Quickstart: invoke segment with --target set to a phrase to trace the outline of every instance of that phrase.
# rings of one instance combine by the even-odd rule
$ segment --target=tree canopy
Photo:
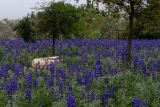
[[[53,44],[53,53],[54,55],[54,51],[55,39],[57,38],[61,36],[62,34],[63,38],[71,38],[71,36],[73,33],[75,29],[74,25],[79,19],[76,14],[76,8],[70,4],[66,4],[63,2],[51,2],[50,5],[44,8],[42,8],[42,10],[37,13],[37,17],[36,24],[35,24],[37,28],[38,32],[47,35],[52,36]]]
[[[27,16],[28,17],[25,17],[17,23],[14,27],[14,29],[18,34],[20,36],[25,40],[23,41],[28,41],[33,40],[34,34],[35,36],[35,31],[33,30],[32,25],[31,19]]]
[[[137,15],[135,17],[135,27],[134,25],[135,34],[136,38],[141,38],[145,39],[143,38],[153,39],[153,38],[155,39],[160,37],[160,11],[159,12],[160,8],[160,2],[157,2],[157,0],[148,0],[148,4],[147,4],[146,8],[142,9],[141,11],[137,12]]]
[[[76,15],[76,8],[70,4],[65,4],[64,2],[60,2],[56,3],[52,2],[48,7],[42,9],[42,11],[38,12],[37,15],[37,20],[36,25],[38,29],[39,32],[42,33],[46,34],[51,35],[55,38],[57,38],[60,34],[64,35],[64,37],[69,38],[70,34],[72,34],[75,28],[74,27],[75,22],[79,21],[78,20],[78,17]]]

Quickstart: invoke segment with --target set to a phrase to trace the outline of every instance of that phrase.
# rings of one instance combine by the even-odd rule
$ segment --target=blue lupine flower
[[[158,75],[160,81],[160,61],[158,64]]]
[[[104,81],[105,84],[107,84],[109,80],[108,76],[105,76]]]
[[[86,91],[89,91],[91,86],[92,79],[93,75],[92,77],[92,72],[86,72],[84,78],[84,83]]]
[[[54,76],[54,65],[52,64],[49,65],[50,69],[50,73],[53,78]]]
[[[82,63],[85,63],[87,60],[88,54],[86,53],[85,52],[81,58]]]
[[[86,99],[86,95],[85,92],[81,92],[83,93],[81,95],[82,99]]]
[[[13,77],[10,82],[6,84],[6,86],[5,87],[8,94],[9,95],[13,95],[16,90],[18,89],[18,83],[17,82]]]
[[[68,96],[67,97],[67,107],[76,107],[76,104],[74,96],[71,94]]]
[[[36,80],[38,79],[34,80],[34,87],[37,88],[38,88],[38,80]]]
[[[73,93],[73,89],[71,81],[69,84],[69,93],[72,94]]]
[[[4,81],[6,81],[8,77],[8,64],[7,64],[5,65],[4,65],[3,69],[2,67],[3,73]]]
[[[12,88],[14,91],[18,89],[18,84],[14,77],[13,77],[10,83],[11,83]]]
[[[152,80],[155,81],[156,79],[156,74],[155,69],[153,64],[152,69]]]
[[[28,72],[26,75],[26,83],[27,87],[30,87],[32,83],[32,76],[31,72]]]
[[[97,59],[96,62],[94,70],[94,77],[102,76],[103,72],[102,67],[101,69],[100,59]]]
[[[20,73],[20,69],[19,71],[20,67],[19,66],[15,66],[15,74],[17,77]]]
[[[96,65],[100,65],[100,58],[96,58]]]
[[[13,74],[14,73],[15,73],[16,64],[14,63],[13,62],[11,69]]]
[[[135,70],[137,68],[138,62],[138,58],[139,57],[135,56],[133,58],[133,63]]]
[[[76,66],[72,65],[70,70],[70,74],[73,76],[74,76],[75,68],[75,67]]]
[[[142,100],[141,102],[143,107],[148,107],[148,102],[146,100]]]
[[[52,88],[54,84],[54,81],[52,77],[50,77],[52,76],[48,77],[48,84],[49,88]]]
[[[111,85],[111,87],[109,91],[109,96],[110,98],[114,96],[114,93],[115,89],[114,85]]]
[[[143,67],[145,64],[145,63],[142,58],[139,58],[138,63],[138,65],[139,69]]]
[[[3,76],[3,72],[0,68],[0,78],[4,77]]]
[[[112,53],[109,51],[107,51],[106,54],[107,57],[111,57]]]
[[[13,93],[13,89],[10,82],[9,84],[8,82],[8,85],[7,83],[5,87],[8,94],[10,97]]]
[[[62,95],[63,93],[63,82],[60,78],[58,81],[58,85],[59,91]]]
[[[65,71],[64,69],[60,67],[61,68],[57,68],[56,71],[56,78],[58,81],[58,78],[62,78],[63,82],[64,81],[66,80],[66,76]]]
[[[146,77],[147,75],[147,68],[146,63],[143,67],[143,72]]]
[[[82,85],[83,84],[83,80],[82,77],[78,71],[77,78],[77,83],[78,85]]]
[[[140,107],[140,103],[141,103],[140,99],[138,97],[134,97],[133,103],[133,107]]]
[[[31,99],[31,89],[29,88],[27,88],[25,92],[25,98],[29,100]]]
[[[95,100],[95,96],[94,92],[91,92],[90,99],[91,100]]]
[[[105,90],[102,95],[101,100],[102,100],[102,104],[105,105],[108,99],[108,95],[106,90]]]

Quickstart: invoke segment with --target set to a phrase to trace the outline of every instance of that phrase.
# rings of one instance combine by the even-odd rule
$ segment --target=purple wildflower
[[[34,87],[37,88],[38,88],[38,80],[36,80],[38,79],[34,80]]]
[[[8,83],[5,87],[8,94],[10,97],[13,93],[13,87],[12,89],[11,83]]]
[[[71,81],[69,84],[69,93],[72,94],[73,93],[73,89]]]
[[[58,85],[59,91],[62,95],[63,93],[63,82],[60,78],[58,81]]]
[[[138,97],[134,97],[133,103],[133,107],[140,107],[140,103],[141,103],[140,99]]]
[[[109,91],[109,96],[110,98],[114,96],[114,93],[115,89],[114,85],[111,85],[111,87]]]
[[[27,87],[30,87],[32,83],[32,76],[31,72],[28,72],[26,75],[26,83]]]
[[[99,59],[97,60],[96,61],[96,62],[94,70],[94,75],[95,77],[102,76],[103,72],[102,67],[101,69],[100,59]]]
[[[160,61],[158,64],[158,75],[160,81]]]
[[[54,81],[52,77],[50,77],[52,76],[48,77],[48,84],[49,88],[52,88],[54,84]]]
[[[155,69],[153,64],[152,69],[152,80],[155,81],[156,79],[156,74]]]
[[[31,89],[29,88],[27,88],[25,92],[25,98],[29,100],[31,99]]]
[[[104,81],[105,84],[107,84],[109,80],[108,76],[105,76]]]
[[[68,96],[67,97],[67,107],[76,107],[76,104],[74,96],[71,94]]]
[[[148,102],[146,100],[142,100],[141,102],[143,107],[148,107]]]
[[[66,76],[65,71],[64,69],[60,67],[61,68],[57,68],[56,71],[56,78],[58,81],[58,78],[62,78],[63,82],[64,81],[66,80]]]
[[[89,91],[91,86],[92,78],[92,72],[86,72],[84,78],[84,83],[86,91]]]
[[[95,100],[95,96],[94,92],[91,92],[90,99],[91,100]]]
[[[8,95],[13,95],[16,90],[18,89],[18,85],[16,80],[13,78],[12,78],[10,82],[6,84],[8,85],[5,86],[7,93],[8,91]]]
[[[78,71],[77,78],[77,83],[78,85],[82,85],[83,84],[83,80],[82,77]]]
[[[105,105],[108,99],[108,95],[106,90],[105,90],[102,95],[101,100],[102,100],[102,104]]]
[[[75,68],[75,66],[73,64],[71,67],[70,73],[73,77],[74,76]]]
[[[54,65],[52,64],[49,65],[50,69],[50,73],[53,78],[54,76]]]
[[[82,92],[81,96],[83,100],[86,99],[86,95],[85,92]]]

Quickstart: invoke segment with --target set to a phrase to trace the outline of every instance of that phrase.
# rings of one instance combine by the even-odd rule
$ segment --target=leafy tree
[[[129,25],[129,30],[127,50],[127,59],[128,65],[130,64],[131,60],[131,51],[132,41],[134,33],[133,28],[133,24],[135,13],[135,11],[139,11],[143,8],[145,8],[146,2],[146,0],[97,0],[106,4],[107,8],[111,8],[113,11],[118,12],[124,12],[127,17],[128,15]]]
[[[159,38],[160,36],[160,10],[159,12],[160,8],[160,2],[157,2],[157,0],[148,0],[148,4],[147,4],[146,8],[145,8],[140,11],[136,13],[136,17],[134,29],[135,31],[135,36],[136,34],[138,38],[145,38],[152,39]]]
[[[42,10],[37,13],[37,20],[36,25],[38,29],[39,33],[43,34],[52,35],[53,45],[53,55],[55,52],[55,48],[54,50],[55,43],[55,39],[59,37],[60,35],[64,35],[64,38],[70,38],[72,33],[75,31],[74,25],[79,19],[76,15],[76,8],[70,4],[66,4],[63,2],[51,2],[48,7],[42,8]]]
[[[97,38],[97,36],[100,32],[100,30],[105,24],[106,17],[102,16],[99,10],[98,12],[97,9],[93,7],[94,8],[87,8],[79,7],[78,9],[81,11],[77,13],[81,14],[79,16],[79,20],[76,24],[75,29],[76,27],[75,34],[78,36],[76,37],[91,38]]]
[[[29,16],[25,17],[17,23],[14,27],[14,29],[19,35],[20,36],[25,40],[23,41],[29,42],[27,41],[32,41],[33,39],[34,33],[34,29],[33,31],[32,26],[30,18],[28,17]]]

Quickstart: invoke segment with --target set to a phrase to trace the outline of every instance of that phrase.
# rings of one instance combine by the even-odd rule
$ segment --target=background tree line
[[[109,2],[104,10],[100,10],[90,1],[88,1],[87,5],[75,6],[62,2],[52,2],[48,5],[43,7],[38,8],[41,10],[38,12],[33,12],[18,22],[14,27],[14,29],[18,34],[24,38],[32,39],[41,38],[48,36],[54,35],[55,37],[62,38],[70,38],[74,37],[81,38],[119,38],[124,39],[122,38],[127,38],[129,26],[128,25],[128,16],[127,12],[128,7],[122,8],[123,3],[121,2],[118,3],[116,0],[110,0],[113,2]],[[147,38],[151,39],[154,38],[159,38],[160,32],[160,18],[159,5],[160,3],[155,0],[150,0],[146,3],[148,3],[145,8],[140,8],[135,11],[134,26],[134,38],[138,38],[142,39]],[[23,37],[25,35],[26,33],[26,37]],[[113,3],[117,3],[116,5]],[[22,30],[23,32],[19,31]]]

